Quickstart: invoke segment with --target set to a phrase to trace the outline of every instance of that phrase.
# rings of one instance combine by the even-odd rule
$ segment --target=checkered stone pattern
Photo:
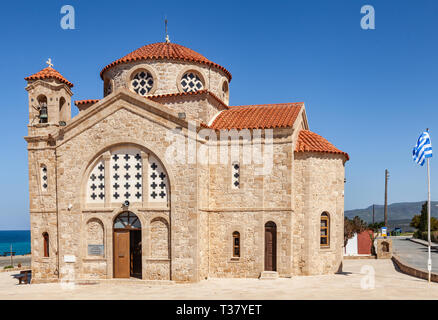
[[[103,160],[99,160],[94,167],[91,172],[88,179],[87,186],[87,203],[102,204],[105,200],[105,166]]]
[[[149,160],[149,175],[148,179],[149,185],[149,202],[162,203],[167,203],[168,197],[168,186],[169,186],[167,174],[166,173],[162,166],[156,158],[150,155]]]
[[[184,74],[181,80],[181,86],[184,92],[195,92],[204,88],[204,86],[201,79],[200,78],[197,74],[192,72],[189,72]]]
[[[142,202],[142,159],[140,150],[135,148],[126,147],[111,151],[110,166],[111,203],[123,202],[127,200],[131,203]]]
[[[239,189],[240,187],[240,165],[238,162],[234,162],[231,169],[232,169],[232,173],[231,171],[232,176],[231,178],[232,186],[231,184],[232,189]]]
[[[48,190],[48,184],[47,167],[42,165],[40,174],[41,180],[41,188],[44,192]]]

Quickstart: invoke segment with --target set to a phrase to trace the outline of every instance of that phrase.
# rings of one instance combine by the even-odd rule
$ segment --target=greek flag
[[[427,158],[431,158],[432,156],[432,147],[430,137],[428,132],[423,132],[418,139],[416,146],[413,149],[413,158],[416,163],[421,165],[422,166],[424,165],[426,157]]]

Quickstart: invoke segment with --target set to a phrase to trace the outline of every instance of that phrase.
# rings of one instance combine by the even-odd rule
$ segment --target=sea
[[[20,255],[29,254],[31,251],[31,245],[30,230],[24,230],[2,231],[0,229],[0,256],[3,256],[5,252],[11,251],[11,244],[12,246],[12,251],[15,252],[15,255]],[[9,253],[5,255],[9,255]]]

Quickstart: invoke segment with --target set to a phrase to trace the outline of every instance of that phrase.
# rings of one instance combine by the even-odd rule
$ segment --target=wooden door
[[[265,225],[265,271],[276,271],[276,227],[275,223],[271,222],[270,222]]]
[[[129,230],[115,230],[114,233],[114,278],[130,278],[130,234]]]

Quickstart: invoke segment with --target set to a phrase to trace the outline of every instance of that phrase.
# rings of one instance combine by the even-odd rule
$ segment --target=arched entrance
[[[114,278],[129,278],[131,277],[142,278],[142,273],[141,228],[141,223],[137,216],[131,212],[127,211],[118,215],[114,221],[113,229],[114,241],[113,245],[114,267]]]
[[[277,236],[276,225],[274,222],[270,221],[265,224],[265,271],[276,271],[277,268],[276,263],[276,254]]]

